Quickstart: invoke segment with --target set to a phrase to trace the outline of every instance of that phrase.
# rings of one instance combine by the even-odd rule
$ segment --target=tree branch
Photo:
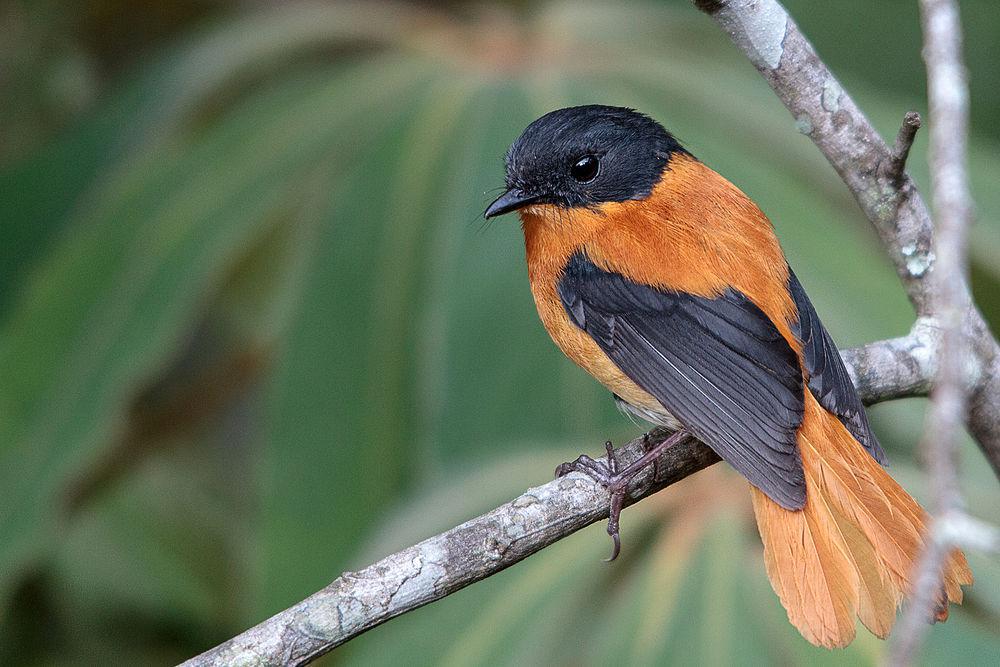
[[[936,326],[919,318],[908,336],[874,342],[861,347],[840,351],[852,379],[866,405],[899,398],[926,395],[930,389],[931,382],[936,371],[936,345],[938,334]]]
[[[354,637],[394,617],[434,601],[500,571],[584,527],[608,517],[609,501],[607,491],[585,475],[573,473],[530,490],[504,505],[459,526],[392,555],[358,572],[345,572],[323,590],[215,648],[184,663],[189,666],[234,665],[305,664]],[[863,378],[858,391],[866,403],[925,394],[934,368],[918,330],[909,336],[880,342],[842,352],[852,377]],[[659,462],[659,479],[653,481],[651,467],[642,472],[630,485],[629,500],[634,503],[720,460],[716,454],[702,443],[690,440],[666,452]],[[641,437],[619,449],[619,462],[628,465],[644,454]]]
[[[608,517],[609,503],[607,491],[585,475],[574,473],[529,490],[510,502],[461,525],[387,557],[359,572],[345,572],[323,590],[225,643],[185,663],[190,666],[304,664],[369,629],[403,613],[436,600],[498,572],[586,526]],[[651,466],[646,468],[630,486],[630,499],[635,502],[720,460],[717,455],[703,444],[691,439],[666,452],[659,462],[660,479],[653,483]],[[619,462],[628,465],[644,454],[641,437],[618,449]]]

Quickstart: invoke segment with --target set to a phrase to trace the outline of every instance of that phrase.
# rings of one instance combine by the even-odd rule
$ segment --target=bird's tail
[[[855,637],[855,616],[875,635],[884,639],[892,629],[898,605],[910,591],[915,561],[921,553],[925,534],[925,512],[862,447],[836,418],[824,410],[807,390],[805,414],[798,440],[806,477],[807,499],[802,511],[785,510],[753,486],[753,505],[763,543],[767,574],[792,623],[810,643],[830,648],[847,646]],[[942,621],[948,617],[948,604],[962,602],[962,585],[972,584],[972,575],[962,551],[954,550],[947,562],[935,620]]]

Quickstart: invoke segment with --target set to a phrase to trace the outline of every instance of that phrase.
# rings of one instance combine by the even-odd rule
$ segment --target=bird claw
[[[619,465],[615,450],[610,440],[605,443],[608,463],[597,461],[584,454],[574,461],[560,464],[556,470],[556,477],[561,477],[573,471],[583,473],[608,490],[610,495],[609,517],[607,531],[614,543],[612,554],[608,561],[614,561],[620,553],[621,547],[619,527],[620,516],[626,501],[628,485],[645,466],[652,464],[654,481],[658,479],[659,474],[657,459],[662,452],[689,437],[688,433],[682,430],[674,433],[661,441],[653,443],[649,433],[644,436],[643,441],[644,454],[639,460],[622,470]]]
[[[571,472],[579,472],[586,475],[608,490],[611,495],[607,531],[613,542],[613,552],[606,562],[614,561],[620,553],[621,545],[619,526],[620,515],[624,506],[628,483],[635,477],[635,473],[629,474],[621,473],[615,450],[611,441],[606,441],[607,464],[593,459],[585,454],[580,456],[574,461],[560,464],[556,470],[556,477],[561,477]]]
[[[611,494],[607,531],[613,542],[613,550],[611,555],[605,562],[611,562],[617,559],[621,549],[620,533],[619,526],[620,515],[625,503],[627,486],[630,479],[618,479],[613,485],[607,488]]]
[[[580,455],[575,461],[561,463],[556,469],[555,476],[560,477],[564,476],[571,472],[581,472],[605,487],[611,486],[619,472],[619,468],[614,448],[611,441],[605,442],[608,464],[597,461],[585,454]]]
[[[611,556],[608,558],[604,559],[604,562],[613,562],[620,555],[621,545],[620,534],[617,529],[612,532],[610,521],[609,522],[608,532],[613,541],[613,550]]]
[[[611,474],[609,468],[604,464],[593,459],[586,455],[582,455],[572,462],[566,462],[561,464],[556,468],[555,477],[562,477],[572,472],[579,472],[584,474],[605,486],[609,483]]]

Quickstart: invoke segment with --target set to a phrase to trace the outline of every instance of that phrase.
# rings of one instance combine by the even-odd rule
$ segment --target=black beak
[[[484,218],[490,218],[504,214],[518,209],[536,202],[542,199],[542,195],[528,195],[516,188],[511,188],[505,192],[492,203],[489,206],[484,213]]]

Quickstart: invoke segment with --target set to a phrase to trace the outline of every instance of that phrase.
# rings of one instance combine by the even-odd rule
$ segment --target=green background
[[[558,353],[539,325],[527,287],[520,230],[510,217],[485,225],[479,215],[502,184],[502,153],[529,121],[558,106],[594,102],[635,106],[662,121],[698,156],[750,194],[773,220],[788,256],[835,339],[844,346],[906,333],[914,317],[887,259],[847,191],[758,75],[713,22],[685,2],[448,4],[280,3],[237,1],[12,0],[0,7],[0,539],[0,664],[168,664],[201,651],[324,586],[338,574],[470,518],[549,478],[556,463],[641,431],[616,412],[606,392]],[[623,557],[612,566],[601,561],[610,545],[602,527],[591,527],[480,584],[374,630],[325,658],[329,664],[601,664],[878,661],[885,645],[863,631],[845,654],[813,649],[790,627],[765,578],[745,485],[718,465],[625,512]],[[791,2],[788,9],[884,136],[892,138],[905,110],[926,111],[916,2]],[[1000,62],[995,57],[1000,11],[991,0],[963,2],[972,98],[971,170],[978,217],[971,244],[974,291],[995,330],[1000,319]],[[923,660],[928,664],[984,664],[1000,654],[1000,564],[969,554],[978,581],[949,622],[932,629]],[[872,408],[872,419],[893,460],[892,473],[920,497],[926,482],[914,463],[925,401],[909,400]],[[988,519],[1000,515],[1000,490],[977,449],[966,442],[962,481],[972,513]],[[926,132],[918,134],[910,169],[926,192]]]

